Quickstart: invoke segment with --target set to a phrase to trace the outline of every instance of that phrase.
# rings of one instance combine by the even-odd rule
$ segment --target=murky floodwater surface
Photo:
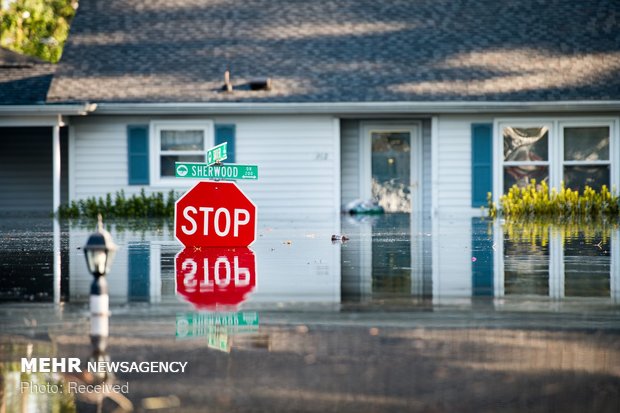
[[[108,276],[110,315],[90,315],[89,301],[92,276],[88,273],[82,248],[94,227],[94,222],[72,222],[38,218],[0,219],[0,387],[0,411],[233,411],[550,411],[619,411],[620,405],[620,238],[617,224],[580,225],[518,224],[474,218],[422,220],[408,214],[389,214],[381,216],[342,216],[303,222],[259,220],[258,238],[250,248],[218,249],[182,247],[174,238],[170,222],[109,221],[105,224],[119,248]],[[45,357],[78,358],[83,371],[25,372],[20,360]],[[116,370],[103,373],[86,369],[89,361],[113,362]],[[109,337],[103,338],[92,333],[96,323],[109,323]]]

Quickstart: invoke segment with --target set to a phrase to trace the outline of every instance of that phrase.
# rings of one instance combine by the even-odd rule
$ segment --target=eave
[[[98,103],[96,109],[92,114],[99,115],[229,115],[241,114],[254,115],[277,114],[302,114],[306,115],[321,114],[341,115],[388,114],[402,115],[411,114],[418,115],[484,113],[517,113],[528,112],[532,113],[555,112],[579,113],[588,112],[613,112],[620,111],[620,101],[567,101],[545,102],[452,102],[339,102],[307,103],[258,103],[254,102],[232,103]]]

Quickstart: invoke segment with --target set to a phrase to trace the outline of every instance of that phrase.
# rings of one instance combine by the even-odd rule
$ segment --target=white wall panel
[[[234,124],[236,128],[236,163],[259,165],[259,178],[257,182],[237,182],[243,191],[252,199],[263,215],[282,214],[298,217],[320,214],[332,214],[340,210],[339,199],[335,199],[334,194],[340,172],[333,118],[329,116],[246,116],[203,118],[218,124]],[[72,193],[75,200],[96,196],[104,196],[108,193],[114,194],[122,189],[128,197],[144,188],[148,193],[156,191],[167,192],[171,190],[184,191],[192,185],[194,181],[178,179],[171,186],[131,186],[127,184],[127,125],[148,124],[152,121],[189,119],[196,120],[202,118],[190,117],[163,118],[110,116],[79,119],[74,124],[72,147],[74,151],[71,174],[74,174]]]
[[[464,214],[471,215],[474,210],[471,206],[471,124],[476,123],[493,123],[493,117],[465,115],[443,115],[438,117],[438,152],[437,156],[438,164],[437,198],[439,214],[444,215],[455,215]]]

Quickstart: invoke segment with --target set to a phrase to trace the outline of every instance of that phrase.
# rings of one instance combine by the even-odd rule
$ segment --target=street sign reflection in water
[[[198,309],[235,308],[244,301],[256,286],[255,255],[249,248],[200,248],[188,247],[181,251],[175,258],[175,269],[176,291],[178,296],[191,303]]]
[[[210,336],[217,332],[224,330],[229,333],[235,334],[244,333],[248,333],[257,331],[259,326],[259,317],[257,312],[220,312],[214,311],[212,312],[199,312],[181,313],[177,314],[176,323],[176,338],[206,337]]]

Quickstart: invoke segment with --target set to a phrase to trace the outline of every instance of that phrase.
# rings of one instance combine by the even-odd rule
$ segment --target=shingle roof
[[[47,92],[55,69],[55,65],[30,57],[19,54],[4,48],[0,48],[0,105],[24,105],[44,103],[46,99]]]
[[[620,100],[620,0],[475,0],[143,0],[81,0],[62,59],[48,95],[48,101],[135,102],[371,102],[408,101],[523,101]],[[272,91],[249,91],[246,82],[255,77],[270,77],[274,82]],[[226,68],[230,68],[235,93],[223,93],[221,89]]]

